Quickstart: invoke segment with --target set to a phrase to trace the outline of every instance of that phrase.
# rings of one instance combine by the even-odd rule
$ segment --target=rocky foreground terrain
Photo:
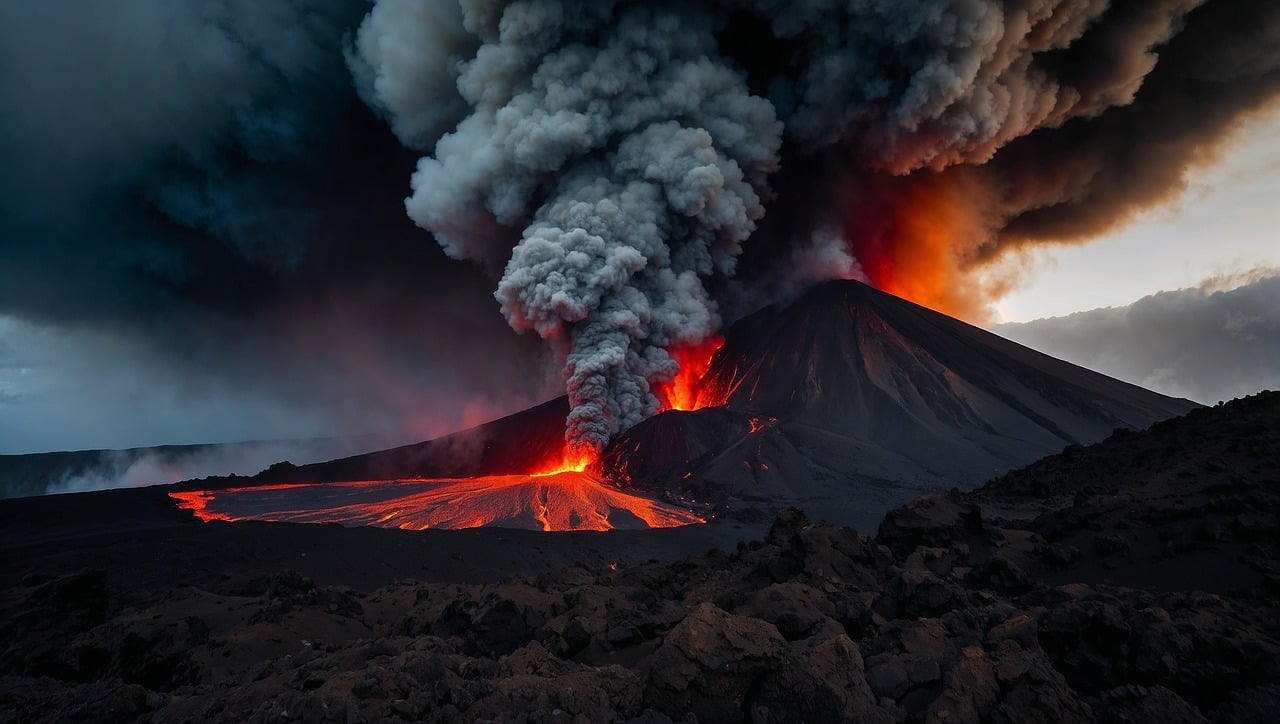
[[[34,570],[4,594],[0,626],[0,721],[425,721],[594,722],[986,721],[1245,722],[1280,721],[1280,393],[1264,393],[1156,425],[1145,433],[1119,432],[1097,446],[1071,448],[974,490],[921,497],[890,513],[874,538],[782,510],[765,540],[670,563],[572,568],[490,584],[450,584],[403,580],[366,592],[320,584],[287,570],[249,580],[233,576],[142,592],[121,591],[101,569],[51,577]]]

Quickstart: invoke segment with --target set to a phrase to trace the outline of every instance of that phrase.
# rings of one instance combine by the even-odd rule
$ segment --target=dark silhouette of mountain
[[[253,474],[275,461],[287,458],[306,462],[329,459],[362,451],[382,449],[395,441],[384,435],[364,435],[344,438],[321,438],[156,446],[122,449],[103,449],[0,455],[0,499],[167,483],[177,479],[208,475]]]
[[[920,492],[970,486],[1068,446],[1100,441],[1117,428],[1139,429],[1198,407],[1195,402],[1167,397],[1031,350],[973,326],[853,281],[820,284],[789,304],[768,307],[733,324],[697,388],[704,409],[665,412],[630,429],[606,450],[597,471],[615,484],[664,497],[722,503],[731,514],[743,514],[756,503],[798,505],[813,514],[872,530],[886,511]],[[561,399],[437,440],[307,466],[277,465],[256,477],[262,483],[351,481],[418,477],[435,478],[529,473],[561,455],[567,402]]]
[[[670,411],[634,426],[610,447],[602,464],[607,476],[649,490],[789,502],[838,520],[857,521],[860,512],[902,502],[912,492],[970,486],[1070,445],[1097,442],[1119,427],[1139,429],[1200,406],[1192,401],[1167,397],[1048,356],[936,312],[851,280],[820,284],[790,304],[769,307],[732,325],[698,387],[699,399],[719,406],[690,412]]]

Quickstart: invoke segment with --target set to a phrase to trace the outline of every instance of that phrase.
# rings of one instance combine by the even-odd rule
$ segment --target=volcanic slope
[[[714,526],[611,534],[343,529],[332,526],[213,525],[21,547],[0,547],[0,721],[426,721],[568,721],[697,722],[1225,722],[1280,722],[1280,391],[1208,408],[1088,447],[1071,448],[973,491],[925,495],[888,514],[874,538],[783,510],[764,539],[679,559],[654,551],[658,538],[713,532]],[[86,494],[78,502],[133,514],[145,499],[136,490]],[[0,502],[0,534],[44,506],[35,500]],[[505,581],[476,576],[478,562],[511,557]]]
[[[505,417],[434,440],[303,466],[279,464],[256,476],[255,482],[283,483],[306,482],[340,482],[405,478],[442,478],[489,475],[528,474],[546,466],[549,461],[562,459],[564,450],[564,421],[569,411],[567,397],[561,397]],[[233,485],[244,484],[244,479],[225,481]]]
[[[818,285],[790,304],[769,307],[732,325],[696,390],[701,410],[665,412],[630,429],[607,450],[602,464],[606,476],[649,491],[723,500],[735,508],[748,501],[794,504],[814,514],[871,531],[885,511],[921,491],[970,486],[1070,445],[1097,442],[1117,428],[1141,429],[1200,406],[1192,401],[1167,397],[1048,356],[949,317],[851,280]]]
[[[596,472],[616,485],[660,498],[704,501],[721,507],[728,516],[762,517],[761,509],[793,504],[816,516],[873,531],[885,512],[921,492],[968,487],[1070,445],[1100,441],[1117,428],[1139,429],[1198,407],[1195,402],[1167,397],[1050,357],[954,319],[853,281],[820,284],[789,304],[766,308],[733,324],[696,389],[700,410],[665,412],[632,428],[606,449]],[[307,466],[276,465],[253,483],[326,482],[526,474],[562,454],[566,399],[560,399],[439,440]],[[218,487],[218,481],[202,481],[201,488]],[[243,477],[223,484],[243,486]]]

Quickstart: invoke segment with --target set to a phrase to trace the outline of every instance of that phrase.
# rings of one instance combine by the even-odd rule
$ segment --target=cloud
[[[567,433],[570,445],[599,449],[620,431],[659,409],[652,389],[675,373],[669,347],[707,336],[723,319],[785,292],[811,273],[862,274],[884,289],[969,318],[982,317],[990,294],[970,271],[1016,246],[1093,234],[1176,192],[1189,169],[1280,93],[1271,29],[1280,18],[1274,3],[1215,0],[1052,0],[1038,3],[916,0],[892,3],[756,0],[676,3],[460,0],[457,13],[429,0],[381,0],[362,26],[350,63],[364,95],[409,145],[422,149],[406,210],[452,256],[504,270],[496,295],[513,329],[536,332],[562,351],[571,411]],[[815,227],[844,245],[813,255]],[[451,118],[457,126],[434,141]]]
[[[489,278],[477,266],[453,264],[403,213],[414,157],[360,99],[343,54],[370,5],[360,0],[270,4],[245,0],[142,0],[110,6],[52,0],[46,3],[0,5],[0,230],[0,313],[22,327],[0,327],[0,338],[29,358],[26,374],[0,369],[5,408],[0,439],[8,451],[357,433],[397,426],[426,435],[444,430],[480,408],[499,414],[556,394],[545,373],[547,353],[535,342],[512,335],[495,311]]]
[[[864,276],[883,288],[958,313],[979,317],[988,298],[971,270],[1025,243],[1088,237],[1167,197],[1242,123],[1280,95],[1280,62],[1274,42],[1280,7],[1264,0],[906,0],[894,3],[761,0],[648,3],[637,0],[326,0],[266,3],[249,0],[145,0],[111,5],[50,1],[0,4],[0,312],[44,334],[57,355],[6,383],[6,410],[23,408],[30,444],[56,448],[93,419],[99,435],[230,434],[238,416],[245,434],[269,427],[341,431],[385,424],[432,430],[467,407],[499,412],[553,393],[545,373],[556,366],[574,401],[571,437],[595,446],[657,408],[651,385],[674,374],[667,347],[690,341],[817,275]],[[113,428],[111,416],[154,421]],[[513,328],[547,337],[550,346],[511,333]]]
[[[1163,393],[1210,404],[1267,389],[1280,389],[1280,269],[1259,269],[1240,275],[1215,276],[1196,288],[1157,293],[1125,307],[1102,308],[1066,316],[992,327],[996,333],[1046,353]]]

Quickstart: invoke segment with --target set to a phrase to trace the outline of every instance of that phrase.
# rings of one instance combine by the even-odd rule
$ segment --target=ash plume
[[[377,91],[364,93],[408,145],[431,151],[418,162],[406,211],[452,258],[474,260],[499,277],[495,295],[512,329],[535,332],[560,348],[572,407],[567,434],[570,444],[597,451],[620,431],[659,409],[652,387],[676,373],[669,349],[703,339],[721,323],[825,268],[835,276],[865,276],[881,287],[967,317],[981,317],[984,297],[969,271],[1025,243],[1076,238],[1099,230],[1177,191],[1189,166],[1206,158],[1242,119],[1276,98],[1278,10],[1270,3],[1217,0],[953,0],[850,3],[836,0],[656,2],[616,0],[460,0],[457,14],[435,2],[380,1],[362,25],[351,61],[357,78],[375,78]],[[398,52],[429,12],[441,44]],[[460,121],[432,145],[430,130],[462,104]],[[442,89],[438,96],[410,98],[403,89]],[[1189,86],[1213,98],[1209,108]]]
[[[419,163],[407,207],[411,218],[432,231],[449,255],[496,263],[493,224],[524,226],[523,236],[511,251],[495,296],[512,328],[567,343],[565,374],[571,406],[566,437],[572,445],[600,451],[614,434],[659,411],[651,383],[670,379],[679,369],[665,349],[703,339],[719,324],[718,313],[701,279],[732,272],[737,254],[764,212],[760,199],[768,174],[777,167],[782,128],[767,100],[750,94],[744,77],[725,62],[717,62],[714,15],[645,5],[615,6],[611,3],[515,3],[496,17],[464,4],[466,22],[486,41],[474,59],[463,66],[456,86],[473,111]]]
[[[317,420],[304,434],[323,436],[386,427],[473,401],[495,416],[552,394],[545,372],[562,375],[573,401],[568,440],[590,451],[659,407],[653,389],[676,373],[670,349],[699,341],[726,322],[827,276],[865,278],[883,289],[976,321],[986,310],[992,276],[976,274],[1031,244],[1083,241],[1182,190],[1189,171],[1211,160],[1243,123],[1275,108],[1280,92],[1280,5],[1259,0],[379,0],[260,3],[243,0],[143,0],[109,8],[51,0],[0,5],[0,316],[81,343],[64,358],[114,363],[149,380],[175,380],[165,398],[229,388],[283,411],[279,418]],[[29,377],[3,373],[0,405],[28,411],[37,398]],[[297,434],[282,423],[245,433],[278,438]],[[121,345],[142,351],[126,362],[107,352]],[[141,433],[110,445],[154,444]]]

